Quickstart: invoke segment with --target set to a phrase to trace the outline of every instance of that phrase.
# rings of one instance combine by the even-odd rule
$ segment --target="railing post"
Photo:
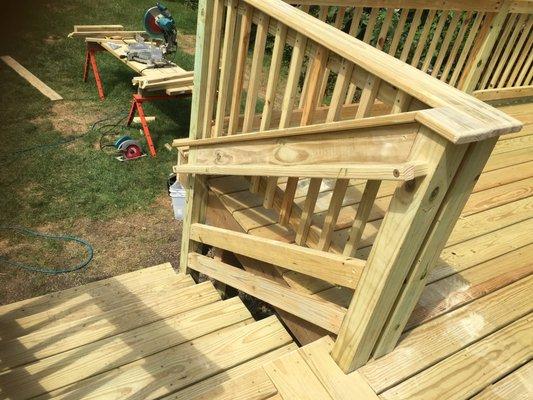
[[[202,99],[206,89],[208,77],[209,58],[213,13],[215,2],[220,0],[199,0],[198,9],[198,13],[194,75],[194,84],[191,108],[191,116],[189,137],[192,139],[199,139],[203,137],[202,124],[205,114],[205,103]],[[197,175],[190,175],[187,183],[186,214],[183,223],[182,236],[179,271],[185,274],[187,265],[188,255],[191,250],[197,244],[189,239],[190,235],[190,227],[192,223],[201,222],[205,219],[205,212],[207,201],[207,192],[205,176]],[[189,162],[195,162],[196,156],[196,151],[192,148],[189,154]]]
[[[487,15],[482,27],[479,33],[470,55],[462,73],[461,78],[457,86],[461,90],[471,94],[476,89],[477,85],[490,57],[492,51],[509,12],[510,5],[510,1],[505,0],[502,4],[498,12]]]
[[[405,183],[396,189],[371,251],[363,273],[343,322],[332,352],[332,356],[342,369],[347,373],[365,364],[371,356],[383,328],[399,294],[413,262],[423,243],[427,233],[461,161],[468,145],[455,145],[423,126],[419,132],[411,153],[411,159],[425,162],[429,168],[426,176]]]

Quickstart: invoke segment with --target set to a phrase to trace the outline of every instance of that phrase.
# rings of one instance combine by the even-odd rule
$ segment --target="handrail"
[[[297,32],[357,65],[433,108],[445,107],[449,110],[440,114],[440,131],[449,132],[451,136],[457,135],[457,143],[471,142],[519,130],[522,125],[519,121],[475,98],[438,80],[411,66],[339,30],[288,4],[278,0],[245,0],[246,3],[295,30]],[[477,134],[451,132],[446,128],[451,122],[456,127],[457,121],[448,121],[448,116],[453,114],[466,117],[468,124],[462,127],[467,130],[473,130]],[[495,124],[500,128],[496,132],[492,128]]]

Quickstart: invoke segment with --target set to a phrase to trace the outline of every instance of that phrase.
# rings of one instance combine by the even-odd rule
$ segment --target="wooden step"
[[[292,339],[274,315],[265,319],[249,324],[237,324],[171,348],[116,369],[112,370],[50,393],[55,398],[60,399],[85,398],[89,399],[112,398],[120,398],[148,400],[165,396],[243,363],[291,343]]]
[[[131,330],[118,335],[87,344],[12,370],[0,375],[0,387],[7,393],[17,393],[24,397],[31,397],[46,393],[70,384],[133,362],[139,359],[195,339],[202,336],[244,321],[253,321],[251,315],[239,298],[233,298],[226,301],[219,301],[146,325]]]
[[[122,306],[76,320],[50,324],[46,324],[41,328],[27,335],[4,341],[0,347],[0,369],[21,365],[47,357],[133,329],[220,300],[218,293],[210,282],[205,282],[201,284],[187,287],[180,286],[179,280],[175,286],[168,285],[167,290],[160,293],[155,296],[131,302]]]
[[[168,286],[183,288],[195,284],[190,278],[176,273],[170,264],[166,263],[158,266],[138,270],[133,272],[75,287],[58,292],[6,305],[0,307],[0,338],[4,340],[28,334],[48,324],[79,320],[84,317],[93,316],[137,301],[142,298],[151,296],[168,290]]]
[[[346,309],[329,302],[301,293],[276,283],[270,280],[210,258],[194,253],[189,253],[188,267],[192,269],[205,274],[217,280],[260,299],[270,304],[334,333],[339,331]]]

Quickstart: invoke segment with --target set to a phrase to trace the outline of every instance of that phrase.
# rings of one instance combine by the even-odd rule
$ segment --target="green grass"
[[[142,18],[145,8],[155,5],[154,1],[129,0],[107,1],[102,0],[61,2],[36,0],[31,2],[9,2],[3,5],[5,14],[14,17],[5,19],[0,27],[0,54],[11,56],[64,97],[63,105],[50,101],[0,61],[0,107],[2,126],[0,133],[0,224],[18,224],[34,228],[50,222],[60,222],[66,227],[70,222],[83,217],[93,220],[103,220],[131,211],[146,211],[156,198],[166,192],[166,180],[175,160],[175,154],[167,151],[163,145],[175,138],[187,136],[190,111],[190,99],[183,99],[153,103],[145,106],[146,114],[156,116],[156,121],[150,125],[158,152],[157,158],[146,157],[137,161],[119,163],[112,156],[96,148],[100,135],[94,131],[67,145],[43,148],[23,153],[18,152],[29,147],[48,145],[79,135],[98,119],[127,113],[133,89],[131,82],[134,73],[109,54],[98,53],[97,57],[106,95],[106,101],[99,101],[92,76],[86,84],[81,80],[84,57],[84,39],[67,39],[67,35],[75,24],[123,24],[126,29],[142,29]],[[186,6],[183,1],[166,1],[177,22],[178,30],[183,34],[194,34],[196,22],[196,11]],[[178,51],[175,61],[184,68],[193,70],[193,56]],[[69,125],[79,125],[82,120],[84,129],[68,132]],[[138,138],[142,138],[137,129],[130,132]],[[53,128],[58,124],[63,125],[61,131]]]

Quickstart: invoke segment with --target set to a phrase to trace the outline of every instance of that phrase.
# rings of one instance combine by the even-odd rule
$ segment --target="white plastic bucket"
[[[169,187],[169,194],[172,200],[172,205],[175,219],[180,220],[184,220],[185,216],[186,206],[186,191],[178,181],[177,181]]]

